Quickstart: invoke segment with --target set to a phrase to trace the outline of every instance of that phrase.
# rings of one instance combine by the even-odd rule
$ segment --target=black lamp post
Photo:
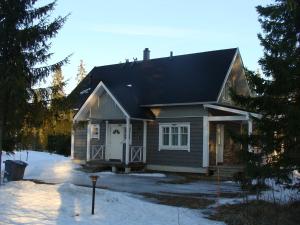
[[[91,175],[90,177],[92,181],[93,188],[92,199],[92,215],[94,215],[94,211],[95,199],[95,190],[96,184],[98,177],[97,175]]]

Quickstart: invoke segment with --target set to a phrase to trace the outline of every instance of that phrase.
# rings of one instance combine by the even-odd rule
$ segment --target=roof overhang
[[[209,108],[218,110],[228,112],[237,114],[245,116],[248,118],[251,116],[256,118],[260,119],[263,117],[260,114],[248,112],[243,110],[237,109],[232,108],[223,106],[208,104],[203,104],[204,108]]]

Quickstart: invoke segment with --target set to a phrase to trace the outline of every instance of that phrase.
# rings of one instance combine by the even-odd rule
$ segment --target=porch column
[[[129,145],[130,139],[129,141],[130,136],[129,138],[130,134],[130,118],[128,117],[126,117],[126,133],[125,148],[125,164],[128,165],[129,163]]]
[[[74,134],[75,132],[74,127],[74,123],[72,124],[71,133],[71,159],[74,159]]]
[[[143,121],[143,162],[146,163],[146,154],[147,138],[147,121]]]
[[[105,144],[104,142],[105,150],[105,160],[107,160],[109,156],[108,156],[107,152],[108,154],[107,148],[108,150],[108,142],[109,138],[108,140],[109,132],[109,126],[108,128],[109,124],[109,121],[106,120],[105,123]]]
[[[90,161],[91,156],[90,155],[90,148],[91,132],[91,122],[92,121],[88,120],[87,131],[87,161]]]
[[[249,118],[248,121],[248,135],[249,137],[252,133],[253,127],[253,123],[251,118]],[[251,145],[248,145],[248,151],[251,151],[252,150]]]
[[[208,167],[209,165],[209,123],[208,116],[203,116],[203,167]]]

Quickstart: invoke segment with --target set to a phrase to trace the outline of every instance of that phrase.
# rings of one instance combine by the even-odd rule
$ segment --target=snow
[[[183,208],[172,207],[148,202],[132,197],[127,194],[100,189],[96,189],[96,196],[95,215],[91,216],[91,188],[85,187],[80,187],[67,183],[56,185],[50,185],[38,184],[28,181],[21,181],[19,182],[10,182],[0,188],[0,197],[1,207],[0,218],[1,224],[59,224],[63,225],[68,224],[79,224],[126,225],[157,225],[178,224],[178,215],[179,217],[179,224],[184,225],[196,225],[205,224],[209,225],[216,224],[224,224],[206,219],[200,211]]]
[[[96,195],[95,215],[91,215],[91,198],[92,188],[79,186],[69,183],[79,181],[81,185],[90,184],[89,175],[79,170],[77,165],[75,165],[71,162],[70,158],[43,152],[28,151],[28,166],[25,171],[25,178],[45,181],[55,183],[53,184],[39,184],[29,181],[10,182],[0,186],[0,200],[1,204],[0,217],[0,224],[48,224],[79,224],[88,225],[92,224],[113,225],[158,225],[179,224],[198,225],[202,224],[213,225],[213,224],[220,225],[225,223],[208,220],[201,211],[178,207],[163,205],[147,201],[139,196],[125,192],[119,192],[97,188]],[[137,188],[142,189],[148,185],[157,186],[155,182],[161,179],[167,179],[166,175],[157,173],[142,174],[138,173],[133,175],[115,174],[111,172],[100,172],[95,174],[100,175],[99,184],[105,186],[105,182],[116,182],[115,186],[121,186],[136,187],[139,181],[143,185]],[[9,156],[4,154],[3,160],[12,159],[20,159],[26,161],[26,150]],[[171,187],[165,186],[166,189]]]
[[[154,177],[165,178],[166,176],[165,174],[159,173],[131,173],[128,175],[134,176],[149,177]]]

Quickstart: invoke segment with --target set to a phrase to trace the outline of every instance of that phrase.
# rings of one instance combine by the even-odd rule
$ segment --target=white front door
[[[124,129],[124,125],[122,124],[110,124],[110,145],[108,150],[109,152],[109,159],[120,160],[122,161],[123,149],[123,145],[125,140]]]
[[[222,124],[217,124],[216,129],[216,165],[221,164],[223,163],[223,159],[224,143],[224,125]]]

